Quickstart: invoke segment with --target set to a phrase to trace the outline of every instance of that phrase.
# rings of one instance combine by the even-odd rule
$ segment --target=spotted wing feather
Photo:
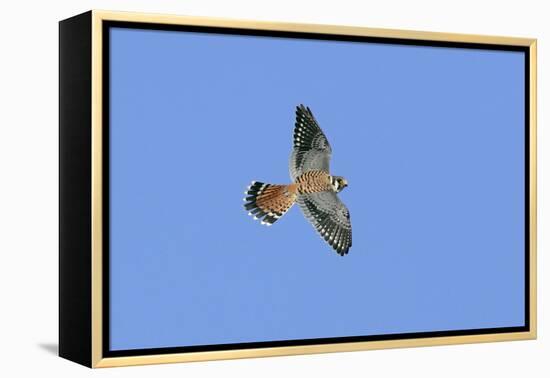
[[[293,151],[290,158],[289,165],[290,175],[293,181],[299,176],[305,172],[312,170],[320,170],[329,172],[329,164],[332,151],[329,142],[315,119],[310,109],[301,104],[296,109],[296,119],[294,131]]]
[[[322,192],[300,195],[297,201],[305,216],[315,228],[321,236],[338,254],[343,255],[347,254],[352,244],[352,230],[349,211],[345,205],[341,202],[335,192]]]

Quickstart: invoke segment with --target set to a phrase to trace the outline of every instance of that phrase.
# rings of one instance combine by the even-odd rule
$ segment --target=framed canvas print
[[[92,11],[60,22],[60,356],[90,367],[99,367],[478,342],[531,339],[536,338],[536,127],[536,41],[532,39],[374,29],[353,27],[256,22],[160,15]]]

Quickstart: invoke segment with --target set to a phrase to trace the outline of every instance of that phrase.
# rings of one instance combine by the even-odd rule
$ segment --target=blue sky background
[[[128,349],[515,326],[523,325],[524,218],[523,53],[511,52],[218,35],[113,28],[111,34],[111,340],[111,349]],[[243,192],[251,180],[287,184],[295,105],[302,103],[310,106],[333,147],[332,174],[346,176],[350,185],[340,196],[350,209],[355,240],[348,256],[339,257],[317,235],[297,206],[269,229],[252,220],[242,208]]]

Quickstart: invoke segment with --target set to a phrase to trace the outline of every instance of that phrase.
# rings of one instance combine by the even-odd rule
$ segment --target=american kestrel
[[[349,211],[336,195],[349,185],[343,177],[330,175],[329,164],[332,150],[328,141],[309,108],[301,105],[296,108],[296,119],[294,131],[293,149],[289,163],[289,168],[292,184],[282,185],[271,184],[255,181],[247,188],[244,207],[255,220],[260,220],[262,224],[270,226],[280,218],[297,202],[305,216],[315,228],[322,238],[342,256],[347,254],[352,244],[352,231]]]

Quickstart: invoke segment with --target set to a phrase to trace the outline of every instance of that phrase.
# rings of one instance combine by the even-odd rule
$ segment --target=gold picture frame
[[[60,23],[60,121],[61,135],[60,152],[61,184],[60,207],[61,211],[60,272],[60,356],[90,367],[108,367],[179,362],[354,351],[377,349],[536,339],[536,307],[536,195],[536,116],[536,81],[537,39],[369,28],[363,27],[268,22],[93,10]],[[528,286],[528,329],[524,331],[481,334],[459,334],[450,336],[303,345],[124,356],[104,356],[104,262],[103,257],[104,233],[104,182],[105,168],[103,157],[105,152],[103,126],[105,120],[104,107],[104,39],[105,25],[109,22],[121,22],[175,26],[189,26],[315,34],[321,35],[346,36],[464,44],[512,46],[524,48],[528,57],[528,83],[529,181],[528,206],[529,213]],[[88,147],[82,150],[71,148],[77,138]],[[68,160],[82,158],[82,165],[72,169]],[[69,128],[83,122],[87,125],[80,131]],[[89,162],[90,168],[84,172],[79,169]],[[80,186],[75,186],[79,176],[83,174]],[[79,63],[82,70],[70,66]]]

